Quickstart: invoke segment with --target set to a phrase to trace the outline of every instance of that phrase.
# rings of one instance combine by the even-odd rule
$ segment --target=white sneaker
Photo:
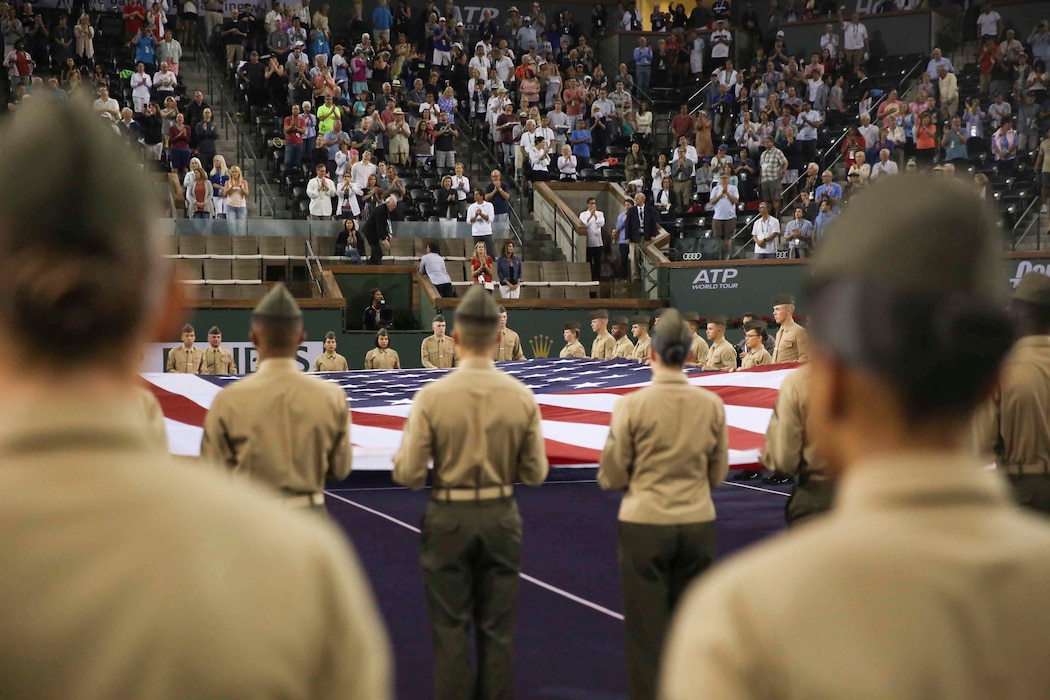
[[[1045,203],[1041,206],[1040,213],[1043,214],[1047,214],[1050,209],[1050,205],[1049,205]]]

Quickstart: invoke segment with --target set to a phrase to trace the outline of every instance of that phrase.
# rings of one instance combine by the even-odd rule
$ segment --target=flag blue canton
[[[651,379],[651,368],[631,360],[595,360],[579,358],[545,359],[540,359],[497,363],[497,368],[515,377],[537,394],[553,394],[614,389],[646,383]],[[355,409],[361,409],[410,404],[415,393],[429,383],[439,379],[452,370],[440,369],[405,369],[380,371],[366,370],[318,374],[321,379],[339,384]],[[232,376],[201,376],[221,388],[239,379]],[[691,376],[702,373],[699,368],[689,368],[686,373]]]

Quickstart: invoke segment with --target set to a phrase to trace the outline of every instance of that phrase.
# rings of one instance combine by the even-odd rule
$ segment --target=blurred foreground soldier
[[[177,464],[150,439],[142,413],[136,363],[126,362],[127,353],[167,336],[181,324],[182,292],[161,257],[159,237],[148,235],[159,215],[149,207],[154,197],[123,145],[79,101],[41,101],[23,106],[0,130],[0,233],[0,390],[4,397],[0,427],[0,568],[0,624],[5,640],[0,659],[0,697],[11,698],[319,698],[391,698],[389,647],[365,578],[341,535],[321,520],[294,515],[264,492],[207,469]],[[24,164],[42,161],[50,165],[29,179]],[[42,334],[68,341],[59,346],[32,342]]]
[[[615,341],[612,335],[607,330],[609,319],[608,311],[601,309],[592,313],[591,327],[592,331],[596,333],[596,337],[592,344],[591,353],[590,357],[593,359],[600,359],[604,360],[613,358],[614,352]]]
[[[135,392],[139,398],[139,402],[142,414],[146,419],[152,444],[166,453],[168,449],[167,431],[162,408],[158,400],[152,391],[142,386],[135,386]]]
[[[766,324],[760,321],[753,321],[745,326],[745,351],[740,354],[741,362],[740,369],[745,369],[772,364],[772,358],[769,352],[765,349],[764,344],[768,336]]]
[[[390,341],[388,332],[385,328],[381,328],[377,332],[375,341],[376,347],[368,352],[365,358],[364,367],[367,370],[380,369],[401,369],[399,357],[398,353],[389,347]]]
[[[634,700],[648,700],[654,697],[661,650],[669,620],[687,584],[709,566],[715,555],[715,510],[710,491],[724,480],[728,469],[728,439],[723,401],[714,393],[689,384],[682,370],[691,349],[693,334],[674,309],[665,312],[651,339],[649,357],[652,368],[652,385],[620,398],[613,410],[609,434],[601,456],[597,482],[604,489],[625,490],[619,513],[619,557],[625,609],[626,651],[630,697]]]
[[[446,322],[442,314],[436,314],[432,322],[433,335],[424,339],[421,345],[421,360],[424,368],[451,368],[456,362],[456,349],[453,339],[445,334]]]
[[[775,339],[772,360],[774,364],[793,362],[806,362],[810,361],[809,340],[806,329],[796,323],[793,318],[795,307],[795,297],[791,295],[779,295],[773,299],[773,310],[774,320],[779,326]]]
[[[204,351],[203,357],[202,374],[213,375],[228,375],[237,374],[237,368],[232,353],[228,350],[221,347],[222,337],[222,332],[217,326],[213,326],[208,332],[209,348]]]
[[[472,286],[457,309],[454,339],[460,360],[458,368],[416,393],[394,464],[393,480],[414,490],[426,486],[429,461],[433,463],[432,490],[422,529],[421,562],[435,649],[435,695],[438,700],[513,698],[512,647],[521,557],[522,523],[513,494],[514,481],[538,486],[548,473],[539,409],[531,392],[519,381],[495,368],[492,357],[499,338],[497,305],[481,286]],[[471,620],[478,662],[476,679],[470,661]]]
[[[1046,631],[1050,626],[1046,585],[1050,578],[1050,524],[1012,504],[1008,483],[971,456],[971,422],[976,405],[989,394],[1011,342],[1001,289],[1000,241],[994,213],[963,184],[947,178],[902,175],[880,180],[855,197],[814,259],[810,295],[814,360],[808,370],[808,419],[816,444],[840,479],[834,508],[824,516],[755,547],[708,573],[687,595],[669,638],[661,695],[664,699],[707,698],[892,698],[896,700],[1045,699],[1050,686],[1050,668],[1046,663]],[[754,596],[754,581],[776,581],[777,597]],[[864,333],[870,328],[894,329],[892,333]]]
[[[313,372],[348,371],[348,364],[345,357],[337,353],[337,341],[335,333],[331,331],[326,332],[323,346],[324,352],[315,358],[313,365]]]
[[[514,331],[506,327],[508,315],[505,307],[499,305],[499,329],[500,339],[496,352],[493,359],[498,362],[502,361],[523,360],[527,359],[522,349],[519,335]]]
[[[564,325],[563,335],[566,345],[560,352],[560,358],[571,357],[577,357],[586,358],[586,353],[584,347],[579,341],[581,326],[578,322],[569,322]]]
[[[309,508],[324,513],[324,483],[344,480],[351,472],[350,415],[345,392],[337,385],[300,372],[296,358],[299,346],[305,341],[301,310],[285,286],[278,282],[257,306],[252,317],[251,339],[258,353],[258,368],[256,372],[228,386],[217,394],[206,417],[200,455],[224,466],[236,475],[247,477],[276,489],[289,507]]]
[[[827,465],[818,455],[807,427],[809,364],[787,374],[782,382],[778,393],[773,415],[767,428],[762,464],[774,472],[774,476],[765,480],[769,483],[790,483],[793,477],[798,478],[785,509],[787,525],[792,526],[828,510],[833,501],[833,487],[829,477]]]
[[[627,335],[627,331],[630,324],[625,316],[617,316],[612,319],[612,330],[611,334],[615,342],[613,349],[612,355],[610,359],[625,359],[632,358],[634,353],[634,344]]]
[[[998,388],[978,413],[976,420],[978,450],[983,455],[993,455],[998,468],[1006,473],[1013,484],[1017,498],[1022,505],[1050,514],[1050,417],[1046,414],[1050,407],[1050,277],[1034,271],[1024,276],[1015,290],[1010,306],[1010,313],[1014,328],[1014,336],[1018,338],[1004,364]]]
[[[650,317],[638,315],[633,319],[632,330],[632,334],[637,340],[632,355],[632,359],[647,364],[649,363],[649,351],[651,344],[651,338],[649,334],[649,327]]]
[[[699,328],[700,320],[697,312],[687,312],[681,315],[693,334],[689,359],[686,364],[690,366],[702,366],[706,361],[709,348],[706,342],[699,334]],[[657,315],[654,324],[654,329],[659,322],[661,315]]]
[[[191,325],[185,324],[181,331],[182,346],[169,351],[167,360],[166,373],[179,373],[198,374],[202,373],[203,357],[203,352],[194,346],[195,338],[195,330]]]
[[[727,319],[723,316],[717,315],[708,318],[706,334],[711,342],[706,360],[701,367],[706,371],[734,371],[737,366],[737,357],[735,349],[725,338]]]

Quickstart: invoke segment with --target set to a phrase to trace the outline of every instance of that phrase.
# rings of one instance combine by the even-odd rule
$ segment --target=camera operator
[[[382,292],[380,288],[375,288],[370,291],[372,298],[370,305],[364,310],[363,326],[364,330],[377,331],[381,327],[389,327],[392,315],[392,311],[387,309],[385,300]]]

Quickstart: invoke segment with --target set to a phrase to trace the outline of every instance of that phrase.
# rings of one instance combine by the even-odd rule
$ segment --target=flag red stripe
[[[145,387],[151,390],[159,402],[164,416],[168,419],[203,429],[207,409],[183,395],[170,392],[154,384],[147,382]]]

